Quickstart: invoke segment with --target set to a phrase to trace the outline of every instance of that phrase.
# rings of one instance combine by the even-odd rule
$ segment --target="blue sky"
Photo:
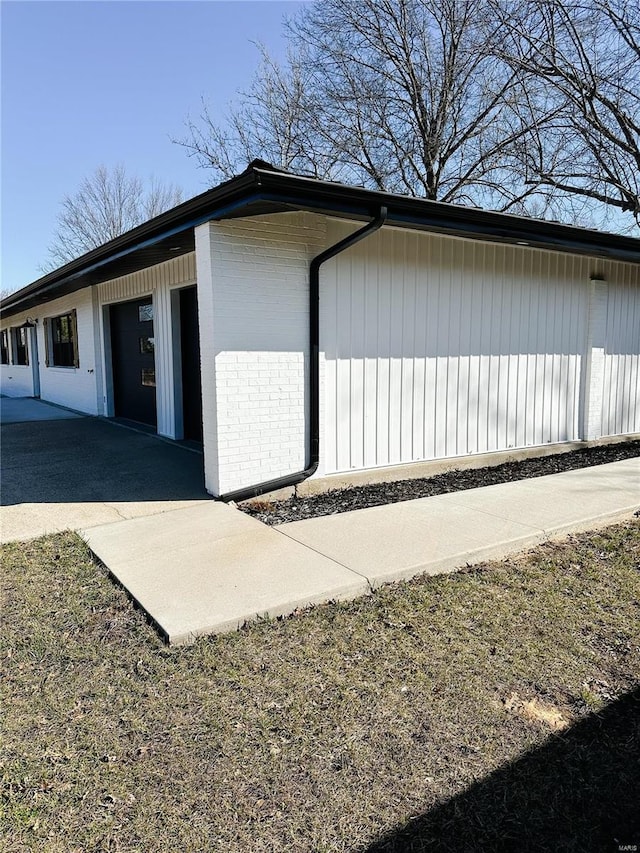
[[[202,95],[208,99],[213,113],[222,115],[237,89],[248,86],[259,57],[252,42],[262,41],[274,56],[283,56],[282,18],[300,6],[298,2],[185,0],[175,2],[114,0],[110,2],[3,0],[0,4],[2,71],[2,289],[16,289],[41,276],[38,266],[46,260],[61,200],[100,164],[124,163],[130,173],[146,178],[152,176],[181,185],[187,198],[205,190],[211,178],[169,138],[183,136],[186,115],[198,116]]]

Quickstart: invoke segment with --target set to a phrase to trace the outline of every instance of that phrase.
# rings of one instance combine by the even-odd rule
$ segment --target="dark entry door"
[[[197,298],[197,287],[189,287],[180,291],[181,358],[182,364],[182,385],[184,438],[195,441],[202,442],[202,403],[199,336]]]
[[[114,415],[155,427],[157,423],[153,317],[153,306],[150,296],[133,301],[111,305],[110,316],[115,414]]]

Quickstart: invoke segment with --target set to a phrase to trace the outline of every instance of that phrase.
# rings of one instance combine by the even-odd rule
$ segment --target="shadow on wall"
[[[209,497],[204,489],[203,456],[155,436],[142,434],[96,418],[70,419],[9,424],[2,427],[2,483],[1,502],[4,506],[27,503],[118,502],[182,500],[199,500]]]
[[[495,772],[454,798],[404,826],[392,831],[360,853],[417,853],[424,850],[440,853],[489,853],[493,851],[535,851],[539,853],[602,853],[640,850],[640,688],[559,735],[554,736],[543,746]]]

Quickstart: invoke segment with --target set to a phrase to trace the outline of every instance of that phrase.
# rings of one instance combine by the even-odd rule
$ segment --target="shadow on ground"
[[[5,506],[27,503],[40,503],[199,500],[209,497],[204,489],[203,456],[152,435],[146,435],[97,418],[83,418],[6,424],[2,428],[2,487],[1,504]]]
[[[443,853],[490,853],[494,851],[518,851],[590,853],[640,851],[640,693],[638,689],[559,735],[551,737],[545,745],[492,774],[449,801],[386,835],[360,853],[417,853],[422,850]]]

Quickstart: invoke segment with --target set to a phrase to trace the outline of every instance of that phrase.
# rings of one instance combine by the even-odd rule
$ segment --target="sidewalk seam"
[[[271,529],[272,529],[294,542],[308,550],[313,552],[350,572],[359,577],[364,579],[367,583],[371,592],[373,592],[374,588],[369,577],[362,573],[339,561],[316,548],[314,548],[307,544],[286,533],[276,526],[272,526]]]

